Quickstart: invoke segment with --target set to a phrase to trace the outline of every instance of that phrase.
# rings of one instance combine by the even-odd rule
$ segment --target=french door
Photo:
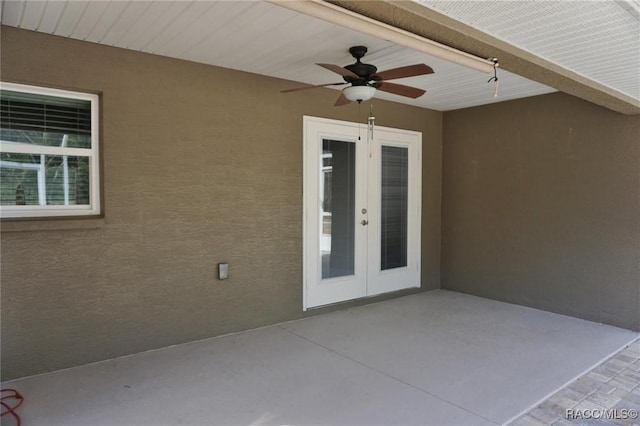
[[[304,163],[304,258],[303,262],[304,286],[303,309],[310,308],[402,289],[420,286],[421,148],[421,133],[381,127],[370,128],[362,124],[304,116]]]

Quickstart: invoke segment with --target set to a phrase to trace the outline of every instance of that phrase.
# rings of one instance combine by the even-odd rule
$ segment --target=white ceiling
[[[439,12],[560,66],[634,98],[640,100],[640,0],[560,1],[521,0],[515,1],[475,0],[415,0],[420,4]]]
[[[488,84],[489,75],[462,67],[406,48],[261,1],[68,1],[6,0],[2,2],[0,22],[5,25],[129,49],[246,71],[311,84],[338,82],[342,79],[335,74],[313,64],[319,62],[347,65],[353,62],[347,50],[352,45],[366,45],[370,50],[364,61],[374,64],[381,70],[417,63],[426,63],[434,68],[436,74],[400,80],[396,82],[426,89],[428,94],[414,100],[380,92],[375,97],[438,110],[450,110],[552,92],[554,89],[499,69],[499,97],[493,98],[493,84]],[[557,34],[558,20],[547,23],[536,9],[557,11],[552,16],[568,20],[561,25],[568,27],[576,21],[564,6],[553,9],[555,3],[568,3],[600,22],[586,21],[582,14],[575,24],[581,31],[583,43],[597,27],[616,41],[619,34],[607,27],[622,25],[617,19],[612,24],[610,15],[599,16],[603,10],[592,11],[587,7],[594,2],[484,1],[448,1],[422,0],[423,4],[455,17],[471,20],[470,24],[554,62],[564,61],[580,73],[591,76],[580,68],[589,62],[594,79],[626,92],[638,91],[630,74],[640,69],[635,56],[625,57],[622,53],[616,56],[615,68],[627,69],[627,74],[611,72],[612,65],[605,61],[594,60],[591,51],[577,49],[565,33]],[[600,3],[619,12],[627,10],[612,0]],[[603,41],[601,48],[602,54],[619,49],[618,43],[608,47]],[[525,18],[520,19],[521,3],[529,4]],[[628,12],[619,19],[634,18],[637,30],[638,18]],[[624,46],[638,46],[628,36]],[[283,83],[283,89],[294,87],[293,83]]]

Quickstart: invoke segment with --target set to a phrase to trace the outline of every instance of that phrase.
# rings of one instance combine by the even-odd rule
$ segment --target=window
[[[100,211],[98,139],[98,95],[7,83],[0,84],[0,217],[7,218],[98,215]]]

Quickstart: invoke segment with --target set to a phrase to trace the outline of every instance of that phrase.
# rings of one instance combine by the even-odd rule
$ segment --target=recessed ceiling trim
[[[296,1],[284,0],[265,0],[270,3],[301,13],[366,34],[387,40],[391,42],[459,65],[490,74],[494,71],[494,62],[450,47],[401,29],[367,17],[321,0],[300,0]]]

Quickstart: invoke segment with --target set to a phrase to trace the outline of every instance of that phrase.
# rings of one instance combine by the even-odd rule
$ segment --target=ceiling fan
[[[336,102],[335,106],[345,105],[352,101],[360,102],[371,99],[377,90],[395,94],[415,99],[423,95],[426,91],[418,88],[387,82],[390,80],[429,74],[434,73],[432,68],[424,64],[418,64],[400,67],[379,72],[375,66],[361,62],[361,58],[367,53],[367,48],[363,46],[354,46],[349,49],[349,53],[356,59],[356,63],[343,67],[332,64],[318,63],[318,65],[343,76],[344,82],[330,83],[296,88],[280,91],[285,93],[322,87],[346,85],[350,85],[343,89],[342,93]]]

